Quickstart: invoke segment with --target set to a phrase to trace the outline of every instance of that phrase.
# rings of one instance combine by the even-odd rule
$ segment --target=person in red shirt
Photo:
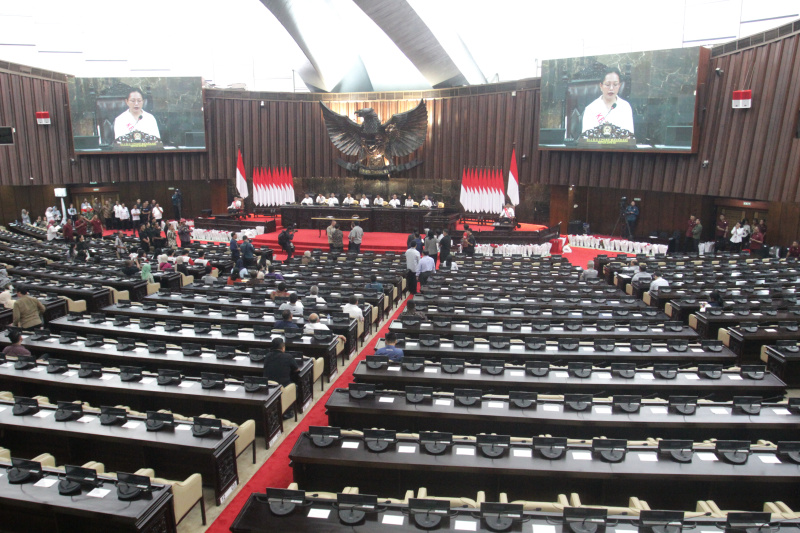
[[[685,233],[684,248],[684,252],[697,252],[694,245],[693,230],[697,223],[696,217],[694,215],[690,215],[687,225],[687,228]]]
[[[83,236],[87,235],[88,221],[83,217],[79,217],[75,225],[75,234],[79,236]]]
[[[68,218],[65,223],[62,229],[63,236],[66,242],[72,242],[74,239],[74,228],[72,222],[72,220]]]
[[[792,245],[790,246],[788,250],[787,257],[796,258],[800,258],[800,244],[798,244],[798,241],[793,241]]]
[[[103,234],[103,225],[100,219],[97,215],[94,215],[90,222],[92,229],[92,237],[97,239],[101,239]]]
[[[753,234],[751,235],[750,244],[750,248],[751,256],[758,256],[763,257],[764,243],[764,234],[760,230],[759,226],[755,226]]]

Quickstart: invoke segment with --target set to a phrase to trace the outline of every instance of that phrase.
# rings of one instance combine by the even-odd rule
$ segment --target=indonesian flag
[[[462,177],[459,201],[466,211],[467,210],[466,199],[466,180],[467,178],[466,169],[462,169]]]
[[[494,189],[493,191],[494,195],[495,213],[500,214],[503,208],[505,197],[503,186],[502,171],[496,168],[493,173],[494,175]]]
[[[512,149],[512,153],[508,180],[507,193],[511,203],[515,206],[519,204],[519,187],[517,163],[515,153],[515,149]]]
[[[263,167],[257,168],[257,174],[254,175],[254,198],[258,206],[265,206],[264,197],[264,171]]]
[[[279,171],[279,179],[280,201],[279,205],[283,205],[287,203],[288,195],[288,186],[286,182],[286,177],[285,167],[281,167]]]
[[[480,212],[489,212],[488,191],[488,179],[486,173],[486,169],[481,169],[480,174],[480,195],[481,203]]]
[[[468,173],[468,198],[469,210],[472,212],[478,212],[478,198],[477,175],[476,169],[470,169]]]
[[[243,199],[247,198],[249,196],[247,180],[246,179],[245,169],[241,152],[241,150],[238,150],[238,156],[236,172],[236,187],[240,197]]]
[[[273,175],[272,168],[270,167],[266,169],[265,186],[265,191],[266,195],[265,200],[265,205],[270,206],[274,205],[274,200],[275,196],[274,191]]]
[[[259,167],[259,201],[261,206],[267,206],[267,192],[266,173],[266,169],[263,167]]]
[[[252,181],[253,201],[255,206],[260,206],[259,193],[259,167],[254,167],[252,173]]]
[[[291,167],[287,167],[288,175],[288,181],[287,181],[289,189],[289,199],[288,201],[293,203],[296,202],[293,182],[293,178],[292,174]]]

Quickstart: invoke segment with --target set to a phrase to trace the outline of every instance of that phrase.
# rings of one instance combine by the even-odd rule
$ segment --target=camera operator
[[[636,205],[635,201],[631,201],[629,205],[624,209],[625,220],[628,231],[628,239],[633,241],[633,236],[637,225],[638,217],[640,213],[639,209]]]

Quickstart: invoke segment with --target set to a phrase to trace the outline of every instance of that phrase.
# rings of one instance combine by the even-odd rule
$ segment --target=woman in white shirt
[[[741,251],[742,243],[743,239],[745,235],[745,230],[741,226],[741,225],[738,221],[731,231],[730,241],[731,243],[731,252],[737,253]]]

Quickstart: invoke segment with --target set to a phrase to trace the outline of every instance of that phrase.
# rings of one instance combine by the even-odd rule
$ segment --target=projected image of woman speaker
[[[604,124],[612,124],[633,134],[634,132],[633,113],[630,104],[618,96],[621,86],[621,76],[619,70],[615,68],[606,68],[599,82],[601,93],[600,97],[588,104],[583,113],[582,131],[586,132]]]
[[[114,124],[114,135],[116,139],[137,131],[154,137],[159,139],[161,138],[157,122],[154,116],[143,109],[144,101],[142,92],[136,89],[132,89],[124,100],[128,108],[116,118]]]

